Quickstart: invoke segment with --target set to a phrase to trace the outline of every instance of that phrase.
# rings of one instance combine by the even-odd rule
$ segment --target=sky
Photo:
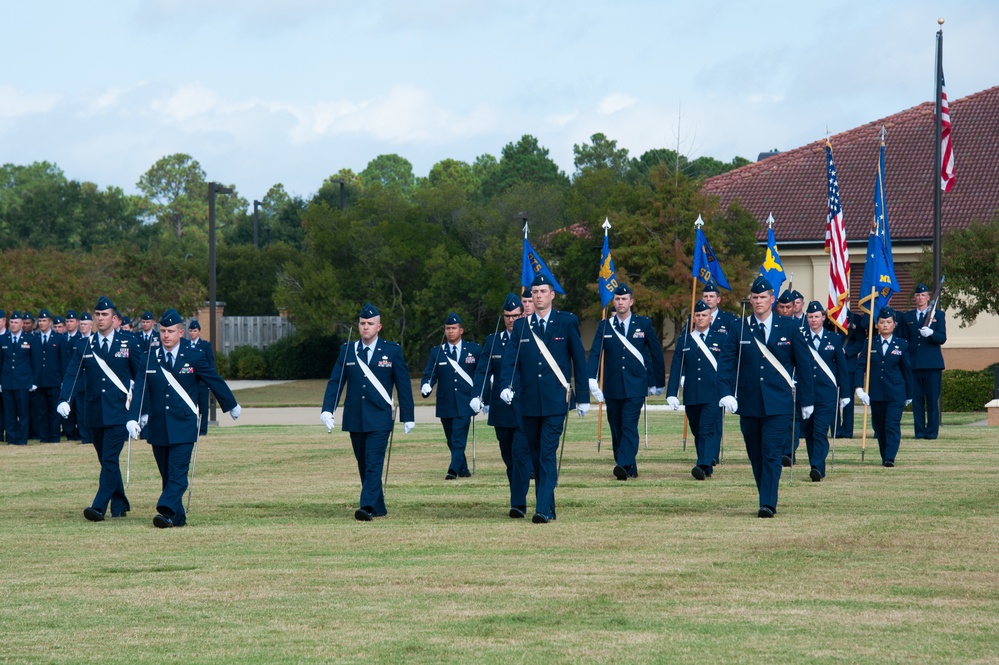
[[[652,148],[674,148],[691,158],[707,155],[727,162],[737,155],[754,160],[761,151],[792,149],[933,99],[936,19],[944,17],[944,65],[950,100],[999,85],[999,4],[993,0],[740,1],[538,0],[102,0],[0,1],[0,163],[55,162],[69,178],[136,192],[136,181],[162,156],[185,152],[198,160],[210,180],[234,185],[246,199],[262,198],[273,184],[282,183],[290,194],[308,197],[342,167],[359,172],[377,155],[395,153],[408,159],[419,177],[444,158],[472,162],[483,153],[499,157],[504,146],[532,134],[566,173],[573,175],[573,147],[601,132],[635,157]]]

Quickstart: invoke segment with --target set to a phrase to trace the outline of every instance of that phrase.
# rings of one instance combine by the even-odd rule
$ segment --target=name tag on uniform
[[[345,364],[348,366],[354,366],[356,363],[352,361],[347,361]]]
[[[438,366],[446,366],[448,364],[445,360],[444,362],[440,362],[439,361]]]
[[[490,357],[494,359],[499,359],[503,357],[502,354],[495,354]]]
[[[156,374],[157,372],[157,370],[146,370],[146,374]]]
[[[605,334],[602,336],[606,339],[612,338],[614,336],[611,334]]]

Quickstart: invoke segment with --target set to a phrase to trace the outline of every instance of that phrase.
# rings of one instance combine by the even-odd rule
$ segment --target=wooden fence
[[[262,350],[277,341],[294,333],[294,327],[287,318],[278,316],[252,316],[236,317],[222,316],[221,321],[221,327],[219,341],[219,352],[227,355],[238,346],[251,346]]]

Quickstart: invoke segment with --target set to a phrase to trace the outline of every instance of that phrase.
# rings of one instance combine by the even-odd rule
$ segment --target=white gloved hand
[[[803,421],[809,419],[812,415],[814,411],[814,406],[803,406],[801,410],[802,417]]]
[[[654,396],[661,396],[665,391],[665,386],[661,387],[655,387],[654,390]]]
[[[847,397],[843,397],[845,398],[841,398],[840,403],[842,408],[846,408],[851,402],[851,398]]]
[[[869,396],[863,389],[858,387],[856,390],[856,395],[859,400],[866,406],[870,406],[870,400]]]
[[[675,396],[668,396],[666,399],[668,405],[675,411],[679,410],[680,404],[679,399]]]
[[[588,382],[588,386],[592,396],[597,402],[602,403],[605,401],[604,396],[602,392],[599,387],[598,380],[590,378]]]
[[[241,407],[237,404],[230,410],[229,414],[234,421],[238,419],[241,413]]]
[[[146,415],[141,415],[138,422],[139,422],[140,428],[145,428],[148,422],[149,417],[147,413]]]
[[[335,426],[334,415],[330,412],[325,411],[320,414],[320,419],[322,424],[327,428],[328,432],[332,432]]]
[[[490,406],[488,405],[484,405],[482,411],[484,415],[488,415],[489,414]]]
[[[584,417],[590,408],[590,403],[577,403],[577,410],[579,417]]]
[[[140,434],[140,428],[138,422],[135,420],[129,420],[126,424],[126,429],[128,433],[129,438],[138,439]]]
[[[429,396],[432,391],[432,386],[428,383],[424,383],[421,387],[421,395],[425,398]]]
[[[62,402],[57,405],[56,410],[58,414],[64,418],[68,417],[71,411],[71,405],[67,402]]]
[[[509,388],[505,388],[500,392],[500,397],[504,402],[511,405],[514,398],[514,391]]]
[[[32,385],[29,390],[29,392],[33,392],[38,389],[36,385]]]
[[[905,399],[904,407],[908,407],[912,402],[912,399],[907,399],[906,401]]]
[[[679,383],[681,390],[684,386],[685,382],[685,376],[681,376],[679,382]]]
[[[924,337],[929,337],[933,334],[933,330],[928,326],[924,326],[919,329],[920,335]]]
[[[738,403],[735,397],[730,395],[728,395],[721,398],[719,402],[719,406],[725,408],[729,413],[733,413],[737,412],[738,408]]]
[[[483,408],[483,404],[481,399],[477,397],[473,397],[468,406],[477,414],[481,412]]]
[[[407,434],[411,432],[414,428],[415,424],[414,420],[409,422],[405,422],[404,425],[404,433]]]

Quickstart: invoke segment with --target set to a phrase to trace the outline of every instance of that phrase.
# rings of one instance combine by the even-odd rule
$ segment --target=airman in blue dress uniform
[[[754,314],[739,323],[739,332],[727,336],[719,362],[719,391],[723,396],[719,402],[729,413],[740,413],[740,424],[759,494],[758,518],[770,518],[776,514],[781,466],[781,454],[791,427],[792,413],[795,406],[792,373],[797,373],[797,393],[800,397],[802,419],[808,420],[814,410],[812,376],[809,353],[803,336],[793,319],[773,314],[773,287],[762,275],[753,282],[750,300]]]
[[[913,376],[912,407],[915,438],[936,439],[939,434],[942,372],[945,366],[941,348],[947,339],[945,314],[942,310],[928,311],[930,295],[928,288],[920,282],[915,289],[914,299],[916,307],[902,315],[897,332],[908,344],[909,359]]]
[[[682,384],[684,406],[694,437],[697,460],[691,471],[692,476],[699,481],[713,475],[713,462],[719,458],[723,409],[717,405],[721,396],[718,390],[718,361],[728,333],[716,331],[712,322],[710,306],[702,299],[695,304],[693,320],[695,329],[690,333],[686,327],[677,342],[671,365],[667,390],[667,403],[675,410],[679,410],[680,402],[677,396]]]
[[[212,344],[200,338],[201,328],[198,319],[192,319],[188,326],[189,346],[204,354],[212,368],[216,368],[215,356]],[[203,384],[198,389],[198,403],[201,416],[200,435],[206,435],[208,429],[210,408],[209,387]]]
[[[153,348],[144,372],[135,387],[136,398],[131,401],[126,427],[131,437],[138,438],[140,421],[148,419],[145,424],[146,440],[151,446],[162,481],[162,492],[157,502],[153,525],[159,528],[181,527],[187,523],[183,497],[188,485],[188,475],[192,454],[199,436],[198,390],[200,386],[207,386],[215,395],[223,412],[228,412],[234,420],[239,417],[241,409],[231,391],[202,352],[181,341],[184,332],[183,319],[175,309],[168,309],[159,319],[161,345]]]
[[[36,424],[39,438],[42,443],[58,443],[61,439],[61,424],[56,408],[59,402],[59,393],[65,370],[64,357],[66,343],[64,335],[53,330],[53,318],[50,311],[44,308],[39,311],[37,336],[39,362],[38,387],[33,396],[32,412],[31,416]]]
[[[136,336],[140,347],[143,353],[147,353],[151,347],[155,352],[155,347],[159,346],[159,333],[154,330],[155,318],[151,312],[145,310],[140,318],[140,330],[130,333]]]
[[[610,426],[615,463],[613,474],[619,481],[637,477],[638,473],[636,460],[639,448],[638,423],[646,397],[661,395],[665,387],[665,365],[662,347],[651,319],[633,314],[632,309],[634,302],[633,291],[625,284],[620,284],[614,291],[612,303],[616,314],[598,323],[588,359],[588,385],[591,393],[598,402],[606,400],[608,422]],[[603,361],[603,389],[600,388],[601,357]]]
[[[828,433],[840,407],[850,403],[852,395],[852,377],[839,335],[825,328],[826,313],[818,301],[811,301],[806,311],[807,330],[805,336],[812,359],[812,375],[814,390],[814,411],[811,418],[801,422],[811,469],[810,477],[813,482],[819,482],[825,475],[825,461],[829,451]]]
[[[576,408],[581,418],[589,409],[586,354],[580,337],[578,319],[573,313],[556,310],[552,307],[554,295],[552,280],[540,272],[531,284],[534,313],[515,322],[512,336],[514,341],[504,352],[500,382],[503,388],[499,397],[509,405],[516,397],[523,429],[529,446],[536,483],[536,511],[532,518],[533,523],[548,523],[556,518],[554,491],[558,480],[557,456],[560,439],[568,412],[577,399]],[[575,394],[571,388],[575,381]]]
[[[716,333],[727,334],[731,331],[733,325],[738,323],[738,317],[732,313],[719,309],[722,300],[720,291],[714,280],[710,279],[704,285],[702,292],[701,299],[709,308],[711,316],[711,327]]]
[[[69,401],[71,408],[68,416],[64,416],[64,423],[72,420],[76,438],[81,444],[90,445],[94,442],[84,416],[86,409],[86,381],[79,380],[79,367],[76,376],[73,377],[75,386],[71,386],[72,395]],[[88,311],[79,314],[77,332],[64,347],[64,365],[67,369],[67,377],[70,362],[78,347],[84,346],[89,343],[90,336],[92,335],[93,321],[92,315]]]
[[[470,405],[473,395],[473,379],[481,349],[478,344],[462,340],[464,332],[461,319],[455,312],[451,312],[446,319],[444,330],[445,342],[431,350],[421,383],[421,394],[426,399],[431,393],[434,386],[438,385],[435,414],[441,421],[448,448],[451,454],[445,480],[471,476],[465,453],[471,420],[475,414]]]
[[[848,373],[850,377],[850,387],[853,388],[853,378],[856,372],[858,355],[867,344],[867,329],[869,318],[863,314],[851,311],[848,315],[846,333],[843,337],[843,347],[847,362]],[[835,433],[837,438],[843,438],[848,439],[853,437],[855,410],[855,400],[852,400],[842,408],[839,417],[839,423]]]
[[[74,384],[84,382],[86,389],[86,408],[81,420],[89,429],[101,467],[99,487],[91,506],[84,510],[84,517],[91,521],[104,521],[109,503],[112,517],[124,517],[130,509],[120,471],[119,456],[128,435],[126,424],[132,396],[131,385],[144,379],[144,356],[133,338],[114,330],[113,325],[117,312],[114,304],[106,297],[101,296],[95,306],[95,322],[97,331],[87,342],[77,346],[67,369],[60,394],[59,414],[66,418],[71,409],[69,401],[72,396]]]
[[[343,430],[349,433],[362,484],[359,507],[355,512],[355,519],[365,522],[387,514],[382,485],[382,473],[387,445],[392,431],[394,410],[392,396],[393,387],[398,393],[400,416],[407,434],[414,428],[415,422],[412,388],[400,345],[382,340],[378,334],[382,327],[378,310],[367,302],[359,313],[359,340],[342,346],[326,388],[320,419],[330,432],[335,427],[334,414],[342,388],[347,385],[343,409]]]
[[[858,360],[855,381],[857,399],[871,407],[873,428],[877,437],[883,467],[893,467],[900,445],[901,432],[900,425],[903,408],[912,401],[913,385],[907,342],[896,334],[896,313],[887,305],[878,312],[877,331],[869,346],[864,348]],[[865,392],[864,385],[868,354],[870,354],[870,371],[869,392]]]
[[[526,437],[521,427],[516,402],[507,405],[499,396],[503,388],[500,379],[502,359],[507,347],[513,344],[512,332],[515,322],[523,316],[521,300],[511,292],[503,305],[503,315],[504,331],[487,336],[477,363],[470,406],[474,412],[486,411],[489,425],[493,426],[505,466],[510,490],[510,504],[509,517],[514,518],[525,518],[527,508],[526,499],[530,484],[531,459]]]
[[[29,394],[37,389],[37,382],[40,369],[37,336],[24,333],[22,314],[16,310],[10,315],[8,332],[0,340],[0,387],[4,404],[5,427],[8,445],[27,445],[29,434]]]

